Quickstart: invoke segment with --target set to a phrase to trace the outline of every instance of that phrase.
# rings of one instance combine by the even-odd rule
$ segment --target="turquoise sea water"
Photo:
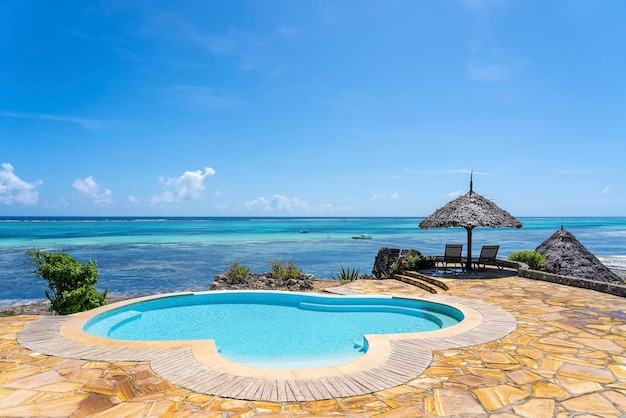
[[[121,218],[0,218],[0,307],[44,299],[45,282],[32,274],[32,266],[24,251],[34,248],[49,251],[64,251],[82,261],[97,260],[100,273],[99,289],[107,288],[113,296],[135,296],[186,290],[206,290],[217,272],[225,272],[235,259],[257,273],[268,271],[268,259],[294,260],[299,267],[321,279],[329,278],[343,267],[357,268],[364,273],[371,273],[374,259],[380,247],[413,248],[427,255],[442,254],[445,243],[466,243],[465,229],[419,230],[418,225],[423,218],[169,218],[125,217]],[[487,244],[499,244],[501,258],[514,251],[533,249],[563,225],[589,250],[620,275],[626,273],[626,218],[519,218],[524,226],[520,229],[500,229],[476,228],[473,234],[473,255],[478,254],[481,246]],[[351,236],[369,233],[373,240],[353,240]]]

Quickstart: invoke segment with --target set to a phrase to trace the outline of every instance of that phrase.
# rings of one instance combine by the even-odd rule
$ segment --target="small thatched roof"
[[[603,282],[623,282],[620,278],[604,265],[577,240],[573,234],[561,227],[553,235],[538,246],[536,251],[546,256],[546,262],[543,268],[557,272],[562,275],[571,276],[591,280]]]
[[[508,212],[500,208],[496,204],[480,195],[476,194],[470,188],[469,192],[451,201],[418,224],[421,229],[438,228],[461,227],[468,229],[472,229],[476,227],[508,227],[521,228],[522,224]]]
[[[521,228],[522,224],[508,212],[500,208],[493,202],[473,192],[473,172],[470,181],[470,188],[469,192],[455,199],[448,203],[443,207],[438,209],[431,215],[418,224],[421,229],[459,227],[465,228],[467,232],[467,251],[466,264],[465,269],[472,270],[472,230],[476,227],[508,227]]]

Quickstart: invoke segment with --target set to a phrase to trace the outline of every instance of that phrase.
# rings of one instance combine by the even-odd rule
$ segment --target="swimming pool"
[[[255,367],[278,369],[298,369],[330,366],[350,362],[362,356],[368,349],[366,335],[385,334],[399,334],[434,331],[458,324],[465,317],[461,311],[448,305],[422,300],[381,296],[332,296],[286,292],[250,291],[224,291],[195,293],[145,300],[100,313],[84,323],[83,330],[87,333],[99,337],[117,340],[146,341],[214,340],[218,354],[231,361]]]

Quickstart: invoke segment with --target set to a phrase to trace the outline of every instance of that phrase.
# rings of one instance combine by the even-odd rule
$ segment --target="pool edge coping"
[[[478,301],[474,301],[443,295],[433,295],[425,297],[396,296],[402,298],[447,304],[461,311],[465,317],[459,324],[439,330],[420,333],[367,335],[369,350],[359,358],[345,364],[318,368],[294,370],[279,370],[258,368],[227,360],[218,354],[213,340],[179,341],[137,341],[115,340],[90,335],[82,330],[82,326],[95,315],[136,302],[174,296],[195,294],[192,291],[149,296],[119,302],[89,311],[65,317],[55,317],[59,327],[48,334],[52,337],[62,340],[66,349],[52,349],[46,344],[38,343],[36,338],[28,338],[28,326],[21,331],[20,343],[28,348],[63,357],[73,356],[90,360],[117,361],[149,361],[155,372],[174,383],[200,392],[227,397],[257,400],[303,400],[324,399],[370,393],[399,385],[413,379],[427,368],[431,361],[433,350],[467,346],[495,340],[512,332],[518,326],[515,317],[501,308]],[[246,387],[258,387],[272,383],[274,390],[267,393],[260,389],[244,394],[235,391],[235,381]],[[288,382],[284,396],[276,392],[276,387]],[[329,381],[336,382],[327,390],[320,390],[323,382],[327,387]],[[304,390],[310,386],[318,390]]]

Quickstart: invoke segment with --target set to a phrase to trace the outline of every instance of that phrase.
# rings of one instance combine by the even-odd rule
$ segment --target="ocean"
[[[293,261],[306,273],[314,274],[318,279],[328,279],[344,267],[357,269],[370,275],[376,254],[381,247],[416,249],[426,255],[442,254],[446,243],[463,243],[466,252],[466,230],[459,228],[420,231],[418,224],[424,218],[319,218],[207,217],[181,218],[159,217],[36,217],[8,218],[0,218],[0,308],[44,300],[45,280],[36,277],[26,251],[34,248],[51,252],[66,252],[80,261],[96,260],[100,275],[97,289],[108,288],[111,296],[129,297],[168,292],[207,290],[217,272],[226,272],[234,260],[256,272],[267,272],[269,259]],[[590,251],[620,276],[626,274],[626,218],[517,218],[524,224],[522,229],[499,228],[476,228],[473,233],[473,255],[477,256],[482,245],[500,244],[499,258],[504,258],[513,251],[533,250],[563,225]],[[362,234],[372,235],[372,240],[356,240],[351,237]]]

